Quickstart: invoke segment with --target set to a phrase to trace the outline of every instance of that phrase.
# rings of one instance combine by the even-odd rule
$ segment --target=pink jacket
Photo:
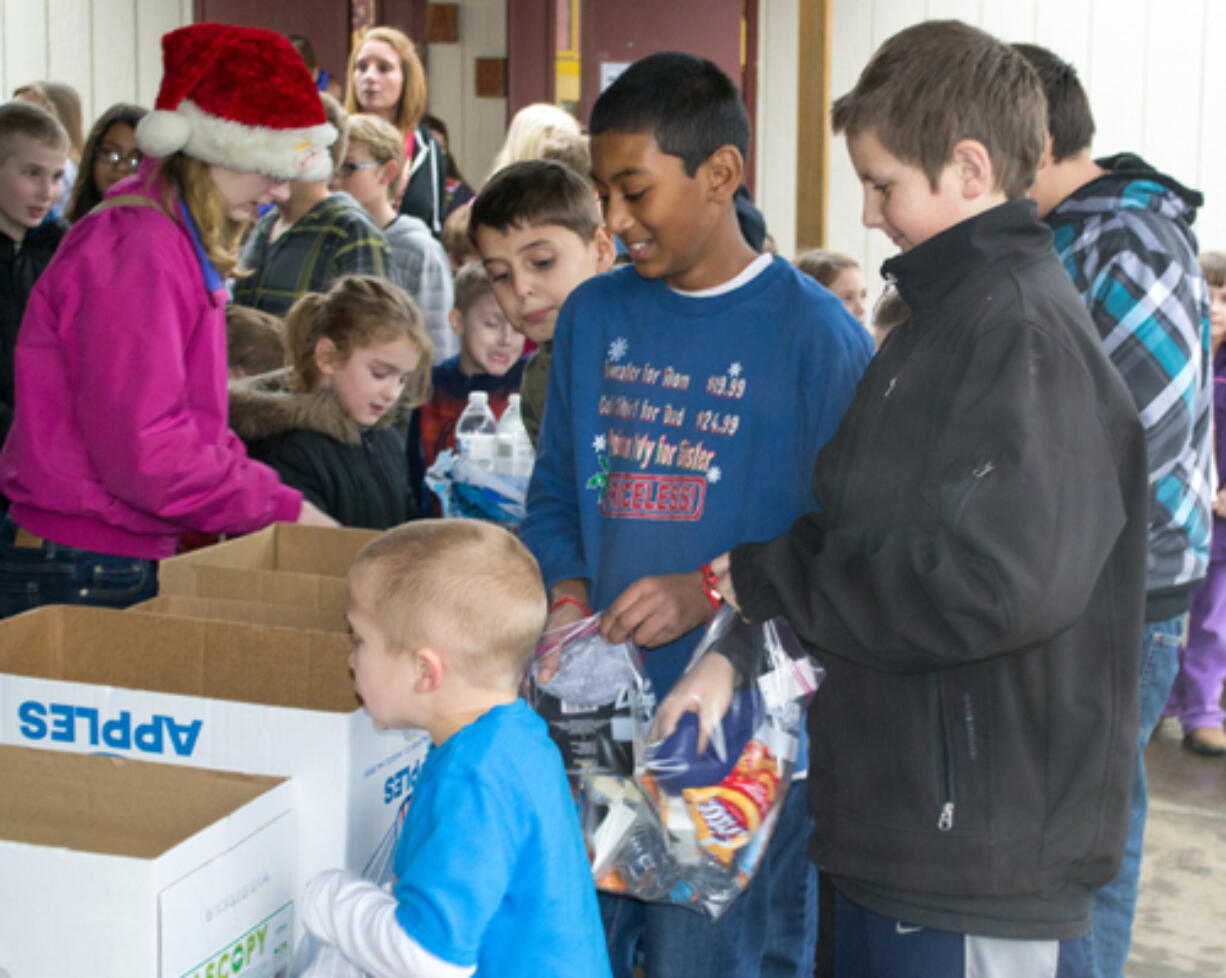
[[[281,485],[274,470],[248,459],[243,445],[228,427],[224,284],[204,255],[182,208],[173,221],[165,212],[142,206],[117,206],[84,218],[72,228],[33,290],[20,330],[16,352],[16,417],[0,459],[0,489],[11,501],[10,515],[20,527],[56,543],[99,552],[150,559],[170,557],[183,531],[245,533],[277,521],[295,521],[301,508],[301,493]],[[123,181],[108,195],[138,194],[156,201],[156,161],[146,160],[136,176]]]

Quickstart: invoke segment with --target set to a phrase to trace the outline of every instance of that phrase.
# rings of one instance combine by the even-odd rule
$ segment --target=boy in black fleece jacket
[[[810,853],[838,888],[835,973],[842,976],[1081,975],[1075,939],[1089,928],[1093,889],[1113,875],[1123,849],[1135,733],[1139,628],[1144,608],[1147,498],[1144,438],[1136,411],[1026,195],[1045,145],[1046,121],[1040,81],[1020,56],[988,35],[956,22],[927,22],[888,39],[832,113],[864,188],[866,225],[884,230],[903,252],[882,266],[912,312],[870,364],[839,430],[819,455],[813,486],[819,508],[774,541],[739,546],[714,562],[723,594],[753,622],[784,614],[828,673],[810,712],[810,796],[818,824]],[[717,717],[735,679],[733,663],[712,655],[682,681],[660,711],[662,729],[698,700]]]

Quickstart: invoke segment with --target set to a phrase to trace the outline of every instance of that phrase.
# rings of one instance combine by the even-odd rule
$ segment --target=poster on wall
[[[602,92],[606,90],[620,74],[630,66],[631,62],[602,62],[600,68],[600,91]]]

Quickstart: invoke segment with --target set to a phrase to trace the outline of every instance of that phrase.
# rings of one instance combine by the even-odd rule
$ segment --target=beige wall
[[[15,87],[36,80],[57,80],[73,85],[82,97],[86,132],[95,117],[116,101],[132,101],[151,107],[161,76],[160,37],[166,32],[191,21],[192,0],[0,0],[0,98],[7,98]]]
[[[1202,249],[1226,249],[1226,128],[1219,116],[1226,87],[1226,3],[1221,0],[832,0],[832,92],[835,97],[850,89],[874,48],[897,30],[923,19],[954,17],[979,25],[1005,40],[1034,42],[1051,48],[1077,67],[1091,99],[1098,129],[1093,151],[1102,156],[1129,149],[1186,184],[1204,191],[1207,203],[1196,223]],[[760,63],[763,75],[758,111],[758,195],[783,253],[790,255],[794,245],[794,186],[786,168],[795,160],[796,101],[785,89],[786,65],[795,64],[795,6],[798,0],[763,0]],[[867,233],[860,225],[861,195],[841,138],[831,144],[828,244],[855,257],[869,271],[870,289],[878,287],[877,268],[894,250],[882,233]]]
[[[487,175],[491,161],[501,145],[505,131],[506,99],[475,96],[475,58],[506,57],[506,0],[464,0],[459,5],[459,44],[430,44],[428,62],[429,111],[446,121],[457,163],[469,184],[476,190]]]

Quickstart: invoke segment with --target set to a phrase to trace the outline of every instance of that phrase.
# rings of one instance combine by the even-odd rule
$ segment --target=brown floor
[[[1146,753],[1150,803],[1132,948],[1125,978],[1208,978],[1226,975],[1226,758],[1203,758],[1181,748],[1179,723],[1168,719],[1156,734]]]

